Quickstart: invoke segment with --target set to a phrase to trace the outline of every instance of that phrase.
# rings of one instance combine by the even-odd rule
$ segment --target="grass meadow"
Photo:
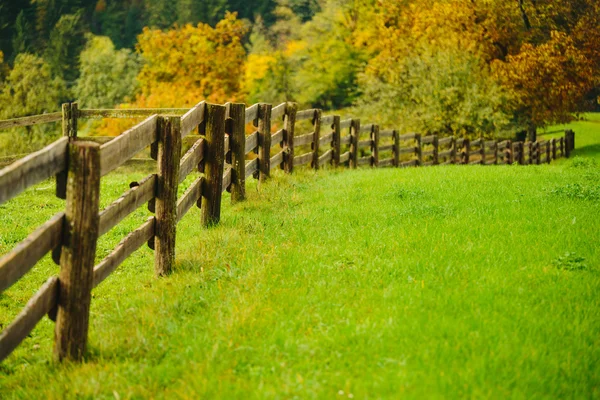
[[[600,115],[588,115],[586,121],[573,122],[577,147],[574,157],[539,166],[450,166],[414,169],[300,170],[290,177],[279,172],[259,188],[251,181],[246,202],[232,206],[225,197],[221,225],[207,230],[200,228],[198,210],[193,209],[178,226],[177,268],[170,277],[159,279],[153,276],[153,252],[144,246],[93,292],[88,359],[82,364],[56,364],[52,361],[53,323],[46,318],[0,367],[0,399],[128,398],[324,398],[329,399],[428,398],[600,398]],[[0,255],[5,253],[65,205],[53,196],[53,182],[46,181],[0,207]],[[0,295],[0,326],[6,326],[45,280],[59,270],[47,257],[17,284]],[[108,204],[149,171],[128,166],[102,180],[102,205]],[[141,208],[99,241],[98,258],[104,257],[127,232],[141,224],[149,213]]]

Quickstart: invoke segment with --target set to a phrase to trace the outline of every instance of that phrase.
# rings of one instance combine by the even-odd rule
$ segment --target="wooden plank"
[[[343,145],[347,145],[351,143],[352,137],[350,136],[345,136],[340,139],[340,144]]]
[[[255,104],[245,109],[245,124],[247,124],[251,123],[256,120],[258,116],[258,112],[259,104]]]
[[[59,290],[57,314],[56,318],[54,355],[57,360],[70,360],[81,361],[86,354],[91,300],[91,291],[93,287],[93,271],[99,228],[100,168],[101,157],[100,146],[93,143],[82,143],[74,142],[69,145],[69,167],[68,172],[65,220],[62,246],[60,255]]]
[[[200,139],[194,143],[194,144],[186,153],[182,158],[180,162],[179,183],[183,182],[188,175],[195,169],[197,168],[204,157],[205,147],[205,139]]]
[[[199,205],[200,200],[202,195],[202,189],[204,182],[204,177],[200,176],[192,183],[177,202],[177,222],[179,222],[183,217],[191,208],[195,204]]]
[[[270,160],[271,165],[278,165],[282,163],[283,161],[283,159],[284,151],[280,151],[280,152],[273,156]]]
[[[280,129],[271,136],[271,148],[275,147],[280,145],[283,139],[283,129]]]
[[[286,108],[287,103],[284,102],[275,107],[274,106],[271,110],[271,120],[276,120],[284,116]]]
[[[103,281],[126,259],[134,252],[154,237],[155,231],[155,218],[150,216],[145,223],[122,239],[109,255],[102,260],[99,264],[94,267],[93,273],[93,286],[96,287]]]
[[[66,163],[67,145],[69,141],[69,137],[62,137],[55,142],[23,158],[0,170],[0,204],[4,203],[19,194],[27,188],[44,180],[66,169]]]
[[[496,146],[497,142],[495,140],[492,140],[488,141],[484,141],[484,145],[488,148],[494,148]]]
[[[321,118],[321,124],[324,125],[332,125],[334,120],[334,115],[328,115],[330,116],[325,116]]]
[[[153,115],[183,115],[189,111],[189,108],[136,108],[132,109],[84,109],[78,110],[78,118],[92,119],[111,118],[136,118],[147,117]]]
[[[9,252],[0,258],[0,293],[10,287],[29,271],[44,255],[61,244],[62,236],[62,229],[65,215],[63,211],[53,216],[53,217],[38,228]]]
[[[333,150],[331,149],[327,151],[322,155],[318,158],[319,167],[320,166],[321,166],[328,162],[332,160],[333,154]]]
[[[117,138],[119,136],[79,136],[74,138],[75,141],[87,141],[96,143],[100,144],[104,144],[109,142]]]
[[[311,132],[311,133],[299,136],[295,136],[294,139],[294,146],[297,147],[304,145],[311,144],[313,140],[314,136],[314,132]]]
[[[483,139],[479,139],[471,141],[470,140],[470,145],[471,147],[476,146],[481,146],[482,140]]]
[[[246,137],[245,148],[245,154],[248,154],[256,149],[258,145],[258,132],[255,132],[250,135]]]
[[[398,153],[401,154],[415,154],[418,150],[416,146],[415,147],[401,148],[399,149]]]
[[[319,143],[320,145],[331,144],[333,139],[334,133],[332,132],[319,138]]]
[[[417,166],[419,165],[419,163],[417,159],[413,159],[415,160],[412,160],[400,163],[400,167],[404,167]]]
[[[393,166],[394,160],[393,158],[387,158],[389,159],[380,160],[378,166],[381,167],[386,167]]]
[[[126,192],[120,197],[100,212],[99,219],[99,231],[98,236],[102,236],[139,207],[154,198],[156,190],[157,174],[151,174],[138,183]]]
[[[343,163],[349,160],[350,156],[350,152],[348,151],[340,155],[340,159],[339,162],[342,163]]]
[[[314,119],[316,110],[318,109],[309,109],[305,110],[299,111],[296,114],[296,121],[309,120],[310,120]]]
[[[358,142],[358,148],[369,147],[372,145],[372,139],[367,139]]]
[[[308,163],[311,162],[313,155],[313,153],[311,152],[298,156],[294,157],[294,165],[296,166],[300,166]]]
[[[258,169],[258,159],[256,158],[245,164],[245,178],[249,178],[248,177],[253,175]]]
[[[225,172],[224,170],[222,185],[222,190],[223,192],[227,190],[229,187],[231,183],[232,173],[232,169],[230,168],[226,168]]]
[[[157,114],[152,116],[122,134],[113,140],[105,144],[100,147],[101,153],[101,176],[105,175],[117,168],[148,146],[157,140]]]
[[[203,101],[196,105],[181,117],[181,132],[182,138],[189,134],[195,129],[200,126],[203,125],[206,106],[206,103]]]
[[[433,149],[431,150],[427,150],[422,152],[422,156],[424,157],[428,156],[432,156],[434,155],[434,151]]]
[[[436,135],[430,135],[428,136],[422,137],[422,144],[433,144],[433,143],[435,139]]]
[[[393,137],[394,133],[394,130],[381,130],[379,134],[380,136],[380,138],[389,138]]]
[[[51,277],[46,281],[36,293],[28,302],[24,308],[10,324],[4,329],[0,335],[0,361],[4,360],[31,332],[38,322],[56,306],[58,297],[58,288],[59,286],[57,277]]]
[[[385,145],[379,146],[379,151],[382,152],[386,151],[390,151],[394,149],[394,144],[387,144],[389,145]]]
[[[438,139],[438,145],[440,146],[447,145],[452,143],[453,137],[448,137],[444,138]]]
[[[364,156],[366,157],[362,157],[357,160],[357,164],[360,166],[361,165],[371,165],[372,161],[372,156]]]
[[[40,124],[46,123],[57,122],[62,120],[62,112],[56,112],[52,113],[30,116],[17,118],[5,120],[0,120],[0,130],[8,129],[18,127],[30,126]]]
[[[417,135],[416,133],[411,133],[407,134],[399,135],[399,140],[415,140]]]
[[[350,128],[350,127],[352,123],[352,119],[347,119],[340,121],[340,129],[346,129]]]
[[[360,133],[364,133],[371,132],[373,128],[374,124],[368,124],[364,125],[361,125],[360,129]]]
[[[226,156],[230,149],[230,139],[228,134],[226,134],[224,138],[224,156],[225,154]]]
[[[206,227],[218,224],[220,219],[222,192],[222,186],[224,163],[224,154],[223,150],[224,142],[225,118],[225,107],[220,105],[207,104],[206,115],[206,130],[205,173],[205,184],[203,190],[201,204],[201,223],[203,227]],[[161,228],[157,225],[157,232]]]
[[[448,150],[446,151],[440,152],[438,153],[438,157],[451,157],[453,153],[453,150]]]

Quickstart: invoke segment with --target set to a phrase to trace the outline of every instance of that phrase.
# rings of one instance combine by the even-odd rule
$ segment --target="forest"
[[[496,137],[533,136],[539,128],[576,119],[579,112],[597,110],[600,81],[600,2],[593,0],[279,0],[31,0],[17,1],[0,1],[0,119],[58,111],[62,102],[77,101],[84,108],[140,107],[189,107],[204,99],[217,103],[232,101],[248,103],[294,101],[303,106],[356,114],[402,130],[412,130],[427,134]],[[122,126],[106,121],[95,128],[102,134],[118,134]]]

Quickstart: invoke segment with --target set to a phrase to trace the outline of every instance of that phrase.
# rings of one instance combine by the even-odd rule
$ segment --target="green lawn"
[[[58,365],[51,362],[53,323],[45,319],[13,354],[0,365],[0,398],[400,398],[600,398],[600,118],[571,124],[576,133],[576,157],[542,166],[456,166],[410,169],[299,171],[290,177],[279,173],[259,190],[250,185],[248,201],[231,207],[225,199],[221,225],[208,230],[200,229],[198,209],[189,213],[178,227],[177,270],[168,278],[153,277],[153,254],[147,247],[140,250],[93,292],[90,334],[90,354],[85,364]],[[52,197],[51,182],[46,182],[0,208],[0,254],[4,253],[63,205]],[[47,277],[58,269],[47,259],[0,297],[0,324],[6,325]],[[134,173],[130,169],[110,175],[103,183],[102,196],[104,206],[149,171]],[[141,209],[102,239],[98,251],[102,257],[131,229],[145,220],[147,212]]]

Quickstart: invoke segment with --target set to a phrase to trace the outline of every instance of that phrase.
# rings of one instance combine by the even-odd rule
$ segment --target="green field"
[[[169,278],[154,278],[152,251],[143,247],[93,292],[89,357],[83,365],[52,363],[53,323],[44,318],[28,339],[0,366],[0,398],[359,398],[600,398],[600,115],[588,115],[588,120],[569,125],[576,133],[576,157],[541,166],[455,166],[409,169],[299,171],[290,177],[279,173],[259,189],[251,183],[248,201],[231,207],[225,198],[221,225],[206,231],[199,226],[199,210],[192,211],[178,226],[177,269]],[[39,185],[0,208],[0,255],[5,253],[64,205],[53,197],[52,181]],[[47,258],[16,285],[0,296],[0,325],[5,326],[57,267]],[[103,180],[102,203],[107,204],[148,171],[132,172],[131,166]],[[101,258],[130,230],[143,222],[149,213],[141,209],[100,240],[98,253]]]

